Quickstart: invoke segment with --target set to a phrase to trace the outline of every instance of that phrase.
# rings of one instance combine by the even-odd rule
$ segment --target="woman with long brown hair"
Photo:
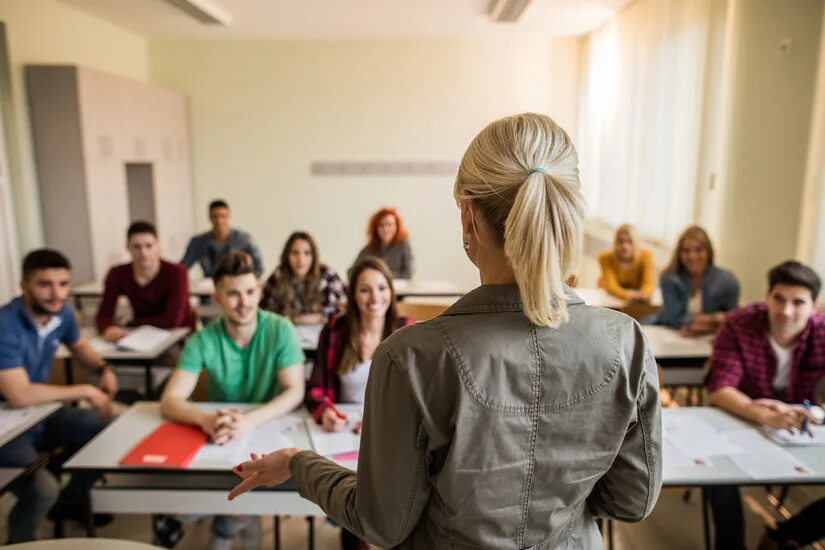
[[[707,233],[700,226],[690,226],[684,230],[678,239],[671,261],[662,273],[660,282],[664,304],[655,317],[655,324],[670,326],[679,329],[686,335],[699,335],[713,332],[725,321],[726,313],[738,307],[740,287],[736,277],[730,272],[716,267],[713,246]]]
[[[296,324],[323,324],[331,316],[342,311],[346,305],[346,290],[341,279],[333,269],[320,262],[317,245],[311,235],[302,231],[296,231],[289,236],[281,253],[279,265],[266,281],[261,302],[261,308],[286,316]]]

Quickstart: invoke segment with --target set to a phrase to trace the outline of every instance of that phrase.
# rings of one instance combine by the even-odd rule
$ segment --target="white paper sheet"
[[[742,453],[729,457],[733,462],[753,479],[757,480],[766,479],[781,479],[798,477],[803,478],[813,475],[813,470],[782,448],[774,446],[769,451],[754,453]]]
[[[717,456],[723,456],[737,453],[742,451],[741,447],[730,440],[726,434],[718,432],[713,426],[704,420],[686,415],[682,416],[671,415],[664,418],[663,429],[665,439],[671,443],[680,454],[694,460]]]
[[[167,340],[172,335],[170,331],[151,326],[145,325],[137,328],[129,332],[129,334],[117,342],[117,346],[120,348],[140,352],[149,352],[155,349]]]
[[[808,424],[811,432],[812,436],[807,433],[796,432],[792,434],[786,430],[776,430],[766,426],[762,426],[762,432],[773,441],[783,446],[825,446],[825,426]]]
[[[321,455],[328,456],[350,453],[358,451],[360,446],[360,434],[353,433],[353,430],[362,417],[360,411],[345,407],[339,405],[339,409],[348,416],[347,422],[347,426],[342,432],[327,432],[311,418],[306,420],[306,424],[312,445],[314,450]]]
[[[12,409],[4,408],[0,410],[0,433],[7,433],[24,423],[33,412],[29,409],[25,408],[21,409]]]
[[[230,468],[250,458],[250,454],[254,452],[260,454],[272,452],[283,448],[295,446],[289,435],[297,426],[301,422],[290,419],[276,419],[256,428],[256,429],[240,438],[223,445],[217,445],[211,442],[204,446],[193,459],[192,466],[202,467],[209,466]]]
[[[683,454],[671,443],[667,441],[663,445],[663,462],[667,467],[686,468],[707,468],[712,466],[712,460],[706,457],[690,457]]]
[[[323,328],[323,325],[320,324],[316,325],[296,325],[295,331],[299,341],[303,349],[316,349],[318,345],[320,334]]]

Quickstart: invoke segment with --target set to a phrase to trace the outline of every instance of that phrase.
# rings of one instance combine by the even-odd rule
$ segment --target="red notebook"
[[[167,468],[186,468],[201,448],[206,444],[208,437],[203,431],[196,427],[187,425],[166,422],[146,437],[125,456],[121,459],[120,464],[124,465]]]

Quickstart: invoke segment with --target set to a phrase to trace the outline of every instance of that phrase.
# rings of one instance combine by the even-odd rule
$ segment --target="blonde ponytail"
[[[576,152],[568,135],[547,116],[529,113],[505,118],[490,124],[471,143],[462,161],[455,186],[455,198],[471,200],[502,240],[505,254],[512,266],[526,315],[531,322],[540,326],[558,327],[569,319],[562,281],[571,273],[579,254],[581,227],[584,211],[584,202],[580,190]]]

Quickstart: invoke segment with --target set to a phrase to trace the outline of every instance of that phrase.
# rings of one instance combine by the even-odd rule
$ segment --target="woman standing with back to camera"
[[[367,389],[358,473],[351,472],[312,452],[287,448],[239,465],[235,470],[244,480],[230,493],[231,498],[254,487],[280,483],[294,476],[302,496],[319,504],[329,516],[364,540],[382,547],[426,549],[438,548],[591,549],[603,546],[594,516],[638,522],[652,510],[661,484],[661,425],[656,366],[637,322],[617,312],[587,306],[562,282],[576,259],[583,211],[575,149],[566,133],[545,115],[525,114],[498,120],[482,130],[465,153],[455,185],[466,254],[479,269],[482,284],[436,319],[398,330],[380,345],[374,356]]]

